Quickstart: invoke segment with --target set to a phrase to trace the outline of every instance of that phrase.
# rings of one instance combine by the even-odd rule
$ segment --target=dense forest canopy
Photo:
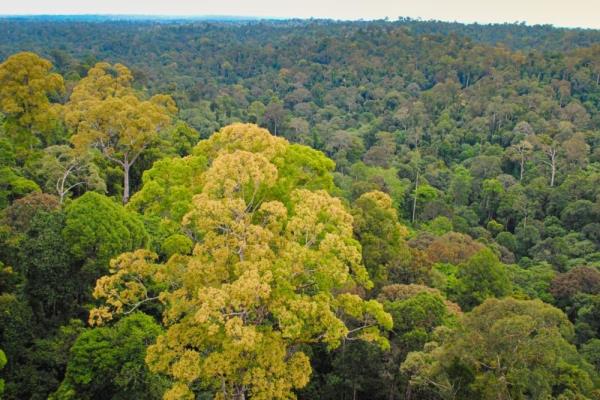
[[[600,399],[600,31],[517,24],[477,25],[414,20],[345,22],[322,20],[268,21],[104,18],[92,16],[0,18],[0,230],[0,397],[7,399],[479,399]]]

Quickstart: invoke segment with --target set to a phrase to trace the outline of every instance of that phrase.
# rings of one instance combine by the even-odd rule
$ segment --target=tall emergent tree
[[[392,319],[375,300],[364,300],[356,294],[359,288],[373,286],[361,261],[360,245],[352,237],[352,218],[339,199],[332,197],[327,191],[307,189],[316,181],[297,162],[281,163],[290,154],[303,155],[294,146],[253,125],[236,124],[223,129],[195,148],[209,161],[209,167],[199,176],[204,188],[193,198],[191,210],[184,217],[182,223],[196,244],[192,256],[175,254],[164,264],[158,264],[156,255],[144,250],[123,254],[113,262],[111,274],[98,280],[94,294],[106,303],[90,313],[90,323],[98,324],[145,307],[147,303],[158,299],[163,305],[163,320],[166,330],[148,350],[146,359],[151,371],[171,376],[175,382],[164,399],[194,399],[197,390],[212,390],[216,399],[294,399],[293,390],[307,384],[312,369],[302,345],[325,342],[331,349],[339,346],[344,340],[361,339],[388,346],[379,329],[391,329]]]
[[[0,64],[0,112],[6,116],[9,127],[9,132],[16,140],[15,142],[26,147],[32,147],[38,139],[49,133],[55,125],[58,118],[60,105],[51,101],[51,97],[61,95],[64,91],[64,85],[63,78],[58,74],[51,72],[52,68],[51,62],[31,52],[22,52],[11,56],[7,60]]]
[[[99,63],[89,70],[88,76],[80,81],[74,89],[66,108],[65,120],[75,131],[72,141],[76,147],[84,151],[90,147],[97,147],[106,158],[119,165],[123,170],[123,204],[128,202],[130,195],[130,169],[143,151],[156,140],[159,132],[171,123],[172,115],[177,109],[172,98],[166,95],[156,95],[147,100],[141,99],[132,87],[133,76],[126,66],[119,64],[112,66],[107,63]]]

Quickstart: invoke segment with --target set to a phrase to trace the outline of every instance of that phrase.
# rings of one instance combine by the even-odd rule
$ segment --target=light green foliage
[[[554,300],[550,292],[551,283],[556,274],[555,270],[548,264],[537,264],[527,268],[523,268],[516,265],[506,265],[513,287],[513,296],[518,297],[522,297],[530,299],[539,299],[552,304]]]
[[[181,158],[166,158],[155,162],[152,168],[143,173],[143,188],[133,196],[127,207],[149,217],[155,217],[179,223],[185,214],[189,211],[193,195],[199,193],[202,186],[199,176],[206,168],[206,159],[201,156],[189,156]]]
[[[218,152],[232,152],[238,150],[256,151],[266,156],[278,170],[277,182],[267,193],[269,198],[278,199],[287,204],[290,200],[289,195],[294,188],[303,187],[313,190],[322,189],[330,192],[334,191],[332,172],[334,163],[321,153],[306,146],[287,143],[284,139],[271,137],[266,130],[250,124],[235,124],[220,131],[206,140],[200,141],[193,151],[193,155],[180,158],[166,158],[155,162],[152,168],[143,173],[143,185],[140,191],[133,195],[127,207],[143,214],[147,228],[152,237],[151,248],[165,256],[172,254],[164,245],[165,240],[172,244],[180,239],[182,218],[192,208],[192,197],[201,192],[206,183],[201,174],[206,170],[208,160],[212,160]]]
[[[64,400],[73,399],[89,400],[101,398],[109,398],[114,400],[135,398],[144,399],[161,399],[164,384],[159,377],[150,373],[144,361],[147,345],[153,342],[161,332],[160,326],[149,316],[137,313],[121,320],[111,327],[103,327],[90,329],[84,332],[78,337],[70,351],[65,378],[57,392],[50,396],[50,400]]]
[[[267,131],[251,124],[234,124],[213,135],[209,139],[201,141],[194,149],[193,155],[182,158],[168,158],[156,162],[151,169],[144,173],[142,189],[132,197],[130,207],[147,216],[165,218],[179,224],[182,218],[190,209],[192,197],[201,191],[206,182],[200,178],[207,166],[207,160],[212,160],[218,152],[232,152],[236,150],[243,150],[263,153],[278,169],[278,179],[274,187],[269,189],[269,197],[286,201],[292,188],[303,187],[313,190],[322,189],[333,192],[333,180],[332,175],[333,163],[321,153],[305,146],[290,144],[280,138],[270,138]]]
[[[413,285],[391,285],[383,289],[379,297],[386,311],[392,316],[394,323],[392,342],[402,354],[402,360],[409,351],[420,350],[424,344],[431,340],[434,329],[442,325],[454,325],[456,321],[456,309],[449,309],[448,304],[440,292],[425,286]],[[414,292],[411,288],[415,287]]]
[[[363,260],[371,278],[379,285],[385,284],[393,270],[407,269],[411,257],[410,252],[405,240],[408,233],[407,229],[398,222],[396,209],[392,205],[390,196],[381,192],[376,191],[363,194],[355,201],[353,210],[354,224],[354,234],[361,243]]]
[[[202,141],[195,147],[194,154],[204,156],[210,161],[219,153],[230,153],[239,150],[260,153],[278,169],[276,184],[269,191],[268,198],[277,199],[286,203],[290,200],[289,195],[294,188],[305,188],[311,190],[325,190],[329,192],[334,190],[332,173],[334,166],[333,162],[320,152],[305,146],[288,143],[285,139],[271,136],[268,131],[251,124],[234,124],[224,128],[212,135],[209,139]]]
[[[514,234],[504,231],[498,234],[495,239],[497,243],[506,248],[510,251],[514,253],[517,251],[517,241]]]
[[[482,198],[481,209],[482,215],[486,220],[490,220],[494,217],[498,207],[501,197],[504,192],[504,189],[501,182],[496,179],[484,179],[482,186]]]
[[[420,182],[418,187],[414,189],[411,194],[411,205],[415,200],[416,196],[416,201],[415,205],[416,215],[419,215],[424,209],[428,208],[429,203],[437,199],[440,195],[440,191],[426,182]]]
[[[581,353],[589,363],[593,365],[597,373],[600,373],[600,339],[595,338],[590,340],[581,347]]]
[[[507,268],[500,262],[495,254],[490,249],[483,249],[474,255],[458,267],[458,271],[456,275],[458,282],[455,295],[449,297],[458,302],[463,309],[468,310],[483,302],[486,298],[493,297],[500,297],[505,296],[511,293],[511,285]]]
[[[4,368],[7,362],[6,356],[2,350],[0,348],[0,369]],[[4,380],[2,379],[0,379],[0,396],[1,396],[4,390]]]
[[[438,216],[426,224],[425,223],[424,229],[436,235],[440,236],[453,230],[452,221],[448,218],[444,216]]]
[[[9,167],[0,167],[0,209],[5,208],[14,200],[24,196],[29,193],[41,191],[38,185],[34,182],[21,176],[13,169]]]
[[[56,145],[45,148],[43,152],[43,156],[33,165],[34,173],[37,181],[41,183],[45,192],[56,194],[60,199],[61,203],[74,191],[81,191],[90,190],[97,191],[102,193],[106,191],[106,185],[104,181],[100,176],[98,167],[93,163],[91,154],[87,153],[80,154],[70,147],[65,145]]]
[[[183,121],[179,121],[167,129],[163,130],[160,135],[160,147],[163,153],[163,154],[176,155],[183,157],[190,154],[194,146],[198,141],[200,137],[199,133],[193,128],[184,122]]]
[[[285,150],[282,156],[273,159],[273,164],[278,167],[279,178],[271,193],[274,198],[280,199],[286,204],[289,200],[289,194],[293,188],[302,187],[311,190],[325,190],[331,193],[335,191],[332,174],[334,167],[334,163],[322,153],[306,146],[295,144],[290,144]]]
[[[188,237],[184,235],[180,234],[174,234],[165,239],[162,243],[161,248],[162,252],[167,258],[175,254],[189,254],[193,248],[193,244],[192,240]]]
[[[347,175],[336,174],[336,183],[341,189],[345,197],[352,199],[356,199],[366,192],[377,190],[384,191],[389,194],[393,201],[394,206],[398,209],[402,208],[404,204],[404,199],[410,184],[405,180],[398,178],[398,171],[394,168],[386,168],[368,166],[361,162],[354,163]]]
[[[16,167],[16,156],[15,152],[14,147],[11,141],[6,138],[0,137],[0,166],[5,167],[5,166],[12,167]],[[0,119],[0,123],[2,122]]]
[[[458,166],[454,169],[449,188],[449,193],[448,193],[452,200],[457,206],[466,205],[469,203],[469,196],[472,189],[472,180],[469,170],[462,166]]]
[[[63,237],[69,247],[70,252],[74,260],[84,263],[83,269],[95,279],[98,275],[107,271],[109,260],[121,252],[144,247],[148,240],[147,234],[139,217],[111,199],[94,192],[88,192],[68,205],[65,210],[66,214],[65,226],[63,230]]]

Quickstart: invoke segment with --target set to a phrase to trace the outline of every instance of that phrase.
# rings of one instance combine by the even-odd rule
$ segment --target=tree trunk
[[[123,166],[124,177],[123,188],[123,198],[122,200],[124,205],[128,202],[130,195],[130,184],[129,180],[130,166],[126,161]]]
[[[63,204],[65,193],[64,188],[64,184],[65,180],[64,175],[57,184],[57,191],[59,195],[60,200],[60,204]]]
[[[416,209],[418,192],[419,174],[419,170],[417,170],[415,185],[415,190],[413,202],[412,213],[412,221],[413,225],[415,223],[416,215]]]
[[[524,180],[523,179],[524,171],[524,155],[521,156],[520,169],[520,181]]]
[[[554,156],[552,157],[551,166],[551,179],[550,186],[553,187],[554,187],[555,178],[556,172],[556,160]]]

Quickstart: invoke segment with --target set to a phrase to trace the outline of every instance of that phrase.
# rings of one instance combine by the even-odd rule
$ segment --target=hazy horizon
[[[549,2],[542,0],[532,0],[525,2],[517,0],[506,0],[501,3],[490,1],[457,0],[442,2],[434,0],[424,0],[417,2],[382,0],[347,0],[341,8],[334,0],[307,0],[301,3],[270,0],[257,0],[250,3],[243,0],[222,1],[218,4],[200,4],[179,0],[173,0],[167,4],[156,0],[147,1],[143,5],[112,0],[106,0],[101,2],[57,0],[43,3],[33,0],[24,0],[17,3],[0,4],[0,16],[116,16],[182,18],[223,17],[261,19],[287,19],[294,18],[303,19],[318,18],[340,20],[374,20],[387,18],[394,20],[403,17],[426,20],[436,20],[450,22],[487,24],[492,23],[516,23],[524,22],[528,25],[553,25],[557,27],[578,28],[600,28],[600,21],[595,14],[600,11],[600,3],[594,0],[572,0],[567,8],[557,2]]]
[[[425,22],[456,23],[466,25],[486,25],[523,24],[527,26],[541,26],[548,25],[558,29],[581,29],[600,30],[600,26],[596,27],[578,26],[569,26],[540,22],[533,23],[518,20],[512,21],[467,21],[433,18],[427,18],[408,16],[403,15],[393,18],[386,17],[366,19],[367,18],[353,19],[349,19],[330,17],[325,16],[321,17],[268,16],[243,15],[227,14],[196,14],[180,15],[174,14],[114,13],[88,13],[68,14],[58,13],[54,14],[46,13],[40,13],[6,14],[0,13],[0,18],[71,18],[75,19],[80,18],[85,19],[86,17],[93,18],[119,19],[154,20],[163,20],[167,21],[172,20],[221,20],[225,21],[229,20],[250,21],[275,21],[298,20],[302,21],[319,20],[328,20],[342,22],[378,21],[387,20],[393,22],[403,18],[407,18],[414,21]]]

